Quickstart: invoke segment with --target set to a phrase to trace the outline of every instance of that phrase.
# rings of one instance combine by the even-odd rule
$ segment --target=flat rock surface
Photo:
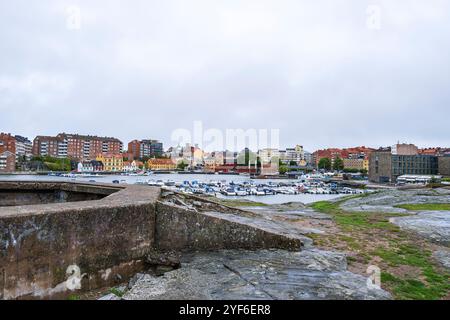
[[[396,205],[407,204],[447,203],[450,203],[450,190],[444,189],[425,189],[403,190],[398,190],[393,189],[374,193],[364,197],[348,200],[341,204],[341,208],[348,211],[376,212],[395,213],[406,213],[407,210],[400,208],[395,208]]]
[[[181,268],[167,273],[161,277],[146,275],[136,280],[130,290],[124,295],[123,299],[135,300],[160,299],[306,299],[391,299],[390,294],[380,289],[367,288],[367,278],[347,271],[346,259],[345,254],[315,249],[310,249],[299,252],[291,252],[280,250],[267,250],[253,251],[227,250],[218,252],[189,254],[184,256]]]
[[[443,250],[438,250],[433,253],[433,257],[444,267],[450,270],[450,249],[441,249]]]
[[[423,211],[412,216],[398,217],[389,219],[391,222],[397,225],[402,229],[414,232],[436,243],[448,246],[450,245],[450,211]]]

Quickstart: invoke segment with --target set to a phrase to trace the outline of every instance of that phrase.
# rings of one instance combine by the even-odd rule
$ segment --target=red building
[[[60,133],[56,137],[42,136],[38,136],[34,139],[33,146],[33,154],[36,155],[56,157],[65,158],[65,157],[77,160],[91,160],[96,158],[99,154],[112,153],[116,154],[122,152],[123,145],[121,141],[115,138],[109,137],[102,137],[86,135]]]
[[[332,148],[328,148],[330,149],[318,150],[313,153],[313,158],[316,166],[318,165],[320,160],[324,158],[329,158],[333,163],[336,158],[339,158],[343,159],[348,157],[348,152],[344,149]]]
[[[58,157],[59,155],[59,141],[60,141],[57,137],[43,136],[38,136],[34,139],[33,143],[32,154],[36,156],[43,156]],[[66,155],[67,153],[67,149],[65,153]]]
[[[9,151],[3,151],[5,152],[0,152],[0,172],[7,173],[14,172],[15,170],[16,158],[15,154]]]
[[[134,140],[128,143],[128,152],[133,158],[129,160],[136,159],[140,159],[141,157],[141,141],[137,140]]]
[[[4,133],[0,133],[0,153],[2,153],[6,151],[8,151],[14,154],[16,153],[16,141],[15,137],[8,133],[9,134]]]
[[[15,137],[10,134],[0,133],[0,172],[15,172],[16,156],[16,141]]]
[[[368,159],[370,155],[375,149],[362,146],[360,147],[356,147],[341,149],[335,148],[331,148],[322,150],[318,150],[313,153],[314,162],[317,166],[319,162],[322,158],[328,158],[332,160],[332,164],[336,158],[347,159]]]

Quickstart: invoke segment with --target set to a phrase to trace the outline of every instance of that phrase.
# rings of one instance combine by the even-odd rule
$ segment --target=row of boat
[[[215,195],[220,194],[226,196],[247,196],[252,195],[259,196],[283,194],[285,195],[308,194],[357,194],[364,193],[366,190],[347,188],[349,187],[340,187],[336,184],[331,183],[327,184],[322,182],[310,183],[299,183],[301,182],[289,183],[284,182],[276,183],[272,182],[264,183],[256,183],[253,181],[238,182],[214,181],[206,182],[192,181],[174,182],[176,181],[150,180],[146,181],[138,180],[135,184],[146,184],[150,186],[162,187],[188,194],[202,194]]]

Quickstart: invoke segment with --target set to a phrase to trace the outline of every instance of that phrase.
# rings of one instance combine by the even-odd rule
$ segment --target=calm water
[[[232,182],[236,182],[250,181],[249,177],[238,175],[214,175],[192,174],[153,174],[149,176],[133,176],[111,175],[104,175],[93,177],[81,177],[73,178],[37,175],[0,175],[0,180],[13,181],[67,181],[88,182],[92,180],[103,183],[111,183],[115,180],[124,181],[129,184],[133,184],[139,181],[144,182],[148,180],[156,180],[181,182],[186,181],[211,182],[211,181]],[[228,199],[245,199],[270,204],[276,204],[290,202],[296,202],[309,203],[337,198],[343,195],[316,195],[310,194],[284,195],[280,195],[255,196],[233,197],[224,197]],[[266,179],[262,180],[250,180],[256,183],[267,183],[271,181],[275,183],[280,182],[291,182],[294,180],[276,179]]]

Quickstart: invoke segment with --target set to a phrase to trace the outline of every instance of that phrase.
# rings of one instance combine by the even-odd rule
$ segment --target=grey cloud
[[[62,131],[117,136],[125,142],[135,138],[158,138],[169,144],[172,130],[191,127],[194,120],[202,120],[206,128],[280,128],[282,146],[303,144],[310,150],[327,146],[388,145],[402,139],[422,145],[450,145],[448,130],[450,69],[450,2],[441,0],[427,1],[350,1],[321,0],[312,2],[291,0],[213,1],[204,0],[132,1],[28,1],[0,2],[0,130],[26,135],[55,134]],[[381,31],[369,30],[366,26],[366,9],[370,3],[381,7]],[[75,4],[81,8],[82,22],[80,31],[66,28],[67,8]]]

